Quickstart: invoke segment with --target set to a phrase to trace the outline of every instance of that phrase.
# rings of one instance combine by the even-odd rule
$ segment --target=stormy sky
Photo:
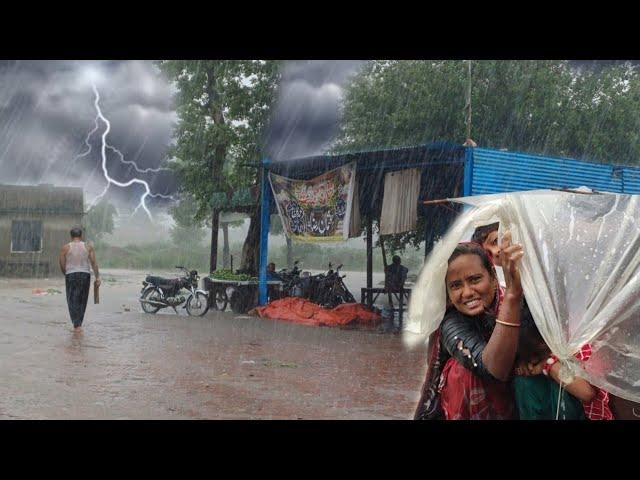
[[[88,203],[107,185],[101,169],[100,145],[104,124],[89,138],[90,154],[84,140],[95,127],[94,83],[100,95],[100,108],[112,125],[107,140],[110,145],[120,150],[127,161],[135,161],[140,169],[159,168],[171,141],[173,126],[177,119],[172,102],[172,89],[157,71],[152,61],[24,61],[0,61],[0,182],[7,184],[53,184],[57,186],[82,186]],[[363,62],[357,61],[300,61],[285,63],[280,91],[281,99],[267,141],[269,150],[274,158],[308,155],[320,152],[332,138],[337,128],[339,100],[344,82]],[[170,172],[136,173],[131,165],[120,162],[117,155],[108,151],[107,166],[109,173],[116,181],[127,182],[135,174],[149,183],[153,193],[170,194],[176,190],[175,179]],[[109,199],[125,211],[134,207],[144,188],[138,185],[125,188],[110,187]],[[149,200],[149,204],[163,205],[162,201]]]
[[[272,159],[286,159],[318,154],[326,150],[337,132],[339,121],[339,112],[338,108],[343,92],[343,87],[347,84],[349,77],[358,71],[367,61],[347,61],[315,60],[313,61],[292,61],[285,64],[282,73],[282,81],[279,93],[279,102],[274,113],[267,138],[267,151]]]
[[[160,166],[172,137],[173,125],[177,119],[172,101],[172,87],[162,78],[151,61],[124,60],[120,61],[13,61],[0,61],[0,182],[7,184],[34,184],[47,183],[59,186],[80,186],[84,188],[86,201],[90,202],[107,185],[101,170],[100,139],[104,125],[90,138],[90,154],[84,140],[95,125],[96,114],[92,84],[96,85],[101,97],[100,106],[104,115],[112,123],[107,142],[121,151],[126,161],[135,161],[141,170]],[[338,107],[347,79],[364,65],[366,61],[345,61],[316,60],[312,61],[289,61],[284,64],[280,95],[266,140],[268,153],[273,158],[290,158],[322,153],[330,144],[338,128]],[[113,178],[122,182],[132,179],[134,174],[148,182],[153,193],[172,194],[177,185],[171,172],[136,173],[131,165],[122,163],[114,153],[108,152],[107,170]],[[140,185],[125,188],[111,187],[107,198],[124,211],[133,209],[144,190]],[[166,206],[166,202],[149,200],[151,206]],[[592,66],[594,62],[580,62]]]

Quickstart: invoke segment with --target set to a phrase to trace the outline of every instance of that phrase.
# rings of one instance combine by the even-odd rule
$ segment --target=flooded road
[[[63,280],[0,280],[0,419],[408,419],[412,417],[426,368],[424,345],[408,351],[399,335],[378,334],[373,331],[301,326],[284,322],[212,311],[202,318],[187,317],[184,309],[178,317],[172,312],[149,315],[141,311],[137,298],[145,272],[104,270],[99,306],[90,297],[82,335],[73,335],[66,305]],[[35,288],[50,289],[47,295],[34,295]]]

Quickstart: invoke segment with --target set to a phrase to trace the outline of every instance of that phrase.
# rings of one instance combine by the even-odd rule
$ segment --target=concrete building
[[[82,225],[84,200],[82,188],[68,187],[56,187],[47,184],[36,186],[0,185],[0,276],[45,277],[61,275],[58,264],[58,258],[61,247],[69,241],[69,232],[71,227]]]

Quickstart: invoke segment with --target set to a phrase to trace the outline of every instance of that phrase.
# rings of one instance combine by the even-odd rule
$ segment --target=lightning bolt
[[[75,157],[74,161],[89,154],[92,148],[89,140],[94,133],[99,129],[99,119],[107,126],[101,136],[102,140],[101,145],[101,165],[104,176],[107,183],[104,190],[99,195],[95,197],[89,208],[90,209],[97,204],[99,200],[103,198],[112,184],[119,187],[124,188],[128,187],[134,184],[139,184],[144,186],[145,192],[141,197],[139,203],[133,211],[132,216],[141,208],[145,211],[150,220],[152,220],[152,216],[145,202],[146,197],[175,200],[173,196],[152,193],[148,183],[142,179],[136,178],[132,179],[127,182],[120,182],[110,177],[107,167],[106,149],[108,149],[116,153],[119,157],[121,163],[132,165],[138,173],[142,173],[166,171],[171,170],[167,168],[148,169],[140,169],[134,161],[129,161],[125,160],[123,154],[116,148],[107,143],[107,137],[111,127],[109,120],[104,116],[100,107],[100,96],[96,86],[93,83],[92,86],[95,96],[94,104],[97,114],[95,121],[95,127],[90,131],[85,140],[87,147],[87,151]]]

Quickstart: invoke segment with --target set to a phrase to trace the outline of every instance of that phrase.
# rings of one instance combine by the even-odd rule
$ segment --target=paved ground
[[[149,315],[141,312],[137,298],[144,272],[106,270],[99,305],[89,304],[83,336],[74,336],[67,312],[62,280],[0,280],[0,419],[407,419],[412,417],[426,366],[424,345],[408,351],[399,335],[379,334],[370,331],[298,326],[285,322],[214,312],[202,318],[192,318],[172,313]],[[35,288],[55,288],[63,293],[38,296],[31,292]]]

